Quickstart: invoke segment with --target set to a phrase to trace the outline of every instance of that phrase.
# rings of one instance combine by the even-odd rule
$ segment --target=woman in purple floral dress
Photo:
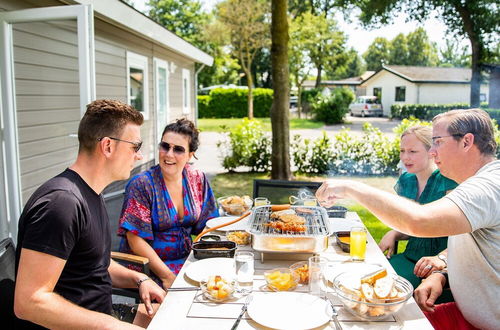
[[[133,177],[126,187],[126,195],[121,214],[118,235],[122,237],[119,251],[147,257],[150,261],[150,268],[154,279],[165,288],[170,287],[185,261],[191,250],[191,235],[199,234],[204,228],[207,220],[219,216],[213,192],[204,173],[191,167],[188,163],[199,145],[198,132],[193,123],[186,119],[180,119],[165,127],[159,147],[159,164]]]

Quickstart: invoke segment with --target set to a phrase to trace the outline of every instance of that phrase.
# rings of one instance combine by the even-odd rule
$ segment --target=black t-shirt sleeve
[[[75,195],[69,192],[58,190],[49,193],[37,200],[35,204],[31,207],[30,212],[26,218],[26,229],[23,241],[22,247],[55,256],[67,260],[73,248],[78,240],[84,226],[81,206]]]

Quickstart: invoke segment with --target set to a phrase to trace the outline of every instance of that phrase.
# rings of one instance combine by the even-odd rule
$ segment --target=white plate
[[[351,228],[355,226],[363,226],[363,223],[358,221],[340,218],[329,218],[330,222],[330,225],[332,232],[345,231],[350,231]]]
[[[186,270],[186,276],[194,281],[199,282],[207,278],[211,275],[219,275],[227,279],[231,279],[235,277],[234,266],[234,259],[230,258],[206,258],[208,259],[203,259],[190,264]]]
[[[330,321],[331,317],[331,306],[327,301],[312,295],[306,293],[286,292],[275,292],[255,295],[247,310],[249,316],[256,322],[264,326],[276,329],[297,330],[312,329],[320,326]]]
[[[247,215],[247,217],[233,224],[219,228],[218,231],[244,230],[246,230],[248,226],[248,222],[249,218]],[[221,217],[213,218],[207,221],[206,225],[208,228],[212,228],[225,223],[229,222],[239,217],[235,216],[223,216],[225,217]]]

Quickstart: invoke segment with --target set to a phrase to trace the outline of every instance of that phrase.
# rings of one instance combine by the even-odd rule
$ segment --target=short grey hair
[[[495,155],[497,146],[494,135],[494,131],[491,119],[488,113],[481,109],[468,109],[464,110],[452,110],[436,115],[432,120],[434,124],[442,119],[447,119],[449,122],[447,129],[449,134],[453,136],[457,140],[464,136],[465,134],[470,133],[474,135],[474,143],[482,154],[487,155]]]

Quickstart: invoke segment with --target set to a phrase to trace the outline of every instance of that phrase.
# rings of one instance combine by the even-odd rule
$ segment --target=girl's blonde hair
[[[422,142],[427,150],[431,149],[432,143],[432,128],[429,126],[414,126],[407,129],[402,133],[401,138],[402,138],[406,135],[413,134]]]

